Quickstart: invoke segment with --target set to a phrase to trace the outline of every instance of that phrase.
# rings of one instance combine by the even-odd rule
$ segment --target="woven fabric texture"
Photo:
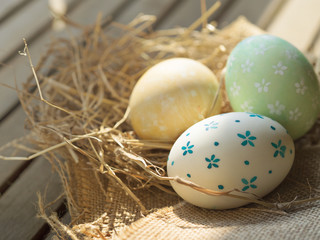
[[[204,209],[199,208],[185,202],[161,209],[135,222],[123,230],[119,235],[119,239],[229,239],[300,239],[320,239],[320,201],[294,206],[285,213],[264,209],[252,204],[245,207],[236,209],[219,211]],[[298,150],[294,165],[289,175],[286,179],[278,188],[264,199],[268,201],[276,201],[289,202],[297,198],[296,200],[307,198],[319,191],[320,185],[320,146],[316,147],[308,147]]]

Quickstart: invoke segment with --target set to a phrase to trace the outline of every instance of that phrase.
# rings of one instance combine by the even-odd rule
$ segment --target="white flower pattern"
[[[276,100],[275,104],[268,104],[267,106],[269,109],[269,113],[272,114],[281,115],[283,110],[285,110],[285,106],[279,103],[281,102],[277,101]]]
[[[284,75],[284,71],[287,70],[287,66],[284,66],[281,61],[276,65],[271,66],[275,69],[275,70],[274,74],[279,75]]]
[[[264,44],[260,44],[259,47],[254,49],[256,55],[264,55],[264,54],[268,49]]]
[[[230,88],[230,92],[231,91],[233,96],[235,96],[239,95],[240,87],[241,86],[238,86],[236,82],[233,82],[233,84]]]
[[[306,90],[307,90],[307,86],[305,86],[304,79],[302,78],[300,82],[297,82],[294,84],[296,88],[296,93],[299,94],[304,95]]]
[[[302,114],[297,107],[296,109],[295,107],[295,110],[290,110],[289,113],[290,117],[289,115],[289,119],[294,121],[298,120],[298,119]]]
[[[228,63],[231,68],[233,64],[236,59],[233,55],[231,55],[228,60]]]
[[[254,64],[255,63],[251,62],[248,58],[245,63],[241,64],[242,71],[243,73],[250,72],[251,72],[251,69]]]
[[[268,86],[272,83],[270,82],[266,82],[264,78],[263,78],[261,83],[257,82],[254,83],[254,86],[257,88],[258,92],[259,93],[264,92],[268,92],[269,88]]]
[[[286,52],[286,54],[289,60],[290,59],[295,60],[298,56],[296,52],[297,51],[287,49]]]
[[[251,112],[253,108],[254,107],[250,106],[248,102],[246,100],[244,103],[240,105],[241,109],[246,112]]]
[[[319,107],[319,98],[320,97],[316,96],[314,97],[313,97],[312,102],[312,106],[315,110],[316,109]]]

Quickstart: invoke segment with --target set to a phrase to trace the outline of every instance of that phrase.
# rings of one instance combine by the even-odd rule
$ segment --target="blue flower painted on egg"
[[[263,119],[265,118],[261,115],[253,113],[249,113],[249,116],[252,117],[257,117]]]
[[[190,141],[188,141],[185,147],[184,145],[181,149],[183,150],[183,156],[184,156],[189,153],[190,154],[194,153],[193,152],[193,150],[191,150],[194,146],[195,145],[190,145]]]
[[[214,129],[218,128],[217,124],[218,126],[218,122],[212,121],[208,124],[204,124],[205,128],[206,126],[205,130],[208,131],[210,129]]]
[[[249,182],[246,178],[242,178],[241,180],[244,185],[245,183],[245,185],[242,189],[242,191],[245,191],[249,189],[250,188],[255,189],[258,187],[254,184],[253,183],[257,180],[257,176],[255,176],[251,178]]]
[[[248,144],[253,147],[255,146],[253,142],[253,141],[257,139],[255,136],[252,136],[250,131],[248,129],[245,133],[245,135],[243,134],[238,133],[237,136],[242,139],[244,139],[241,144],[242,146],[246,146]]]
[[[273,156],[276,158],[279,154],[283,159],[285,156],[286,147],[285,145],[281,145],[282,143],[281,139],[280,141],[279,139],[278,144],[271,142],[271,145],[277,150],[275,151]]]
[[[210,163],[208,164],[207,168],[209,169],[213,168],[211,167],[217,168],[220,166],[216,163],[220,162],[220,159],[216,158],[217,157],[213,154],[209,160],[209,158],[205,158],[206,161]]]
[[[183,179],[190,180],[197,185],[209,187],[213,190],[221,192],[236,189],[242,195],[253,194],[262,198],[278,185],[287,175],[292,165],[294,157],[294,143],[290,135],[286,133],[286,129],[279,123],[270,118],[251,111],[246,112],[233,112],[222,115],[216,115],[198,122],[185,131],[176,141],[173,145],[169,155],[169,160],[167,166],[167,173],[168,177],[179,177]],[[207,196],[197,191],[191,194],[184,187],[174,181],[170,182],[174,190],[186,201],[197,206],[207,208],[227,209],[242,206],[248,203],[239,199],[219,198],[215,196]],[[210,128],[211,123],[217,129]]]

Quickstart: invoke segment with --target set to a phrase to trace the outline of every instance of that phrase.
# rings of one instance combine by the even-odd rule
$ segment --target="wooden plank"
[[[21,7],[22,7],[26,4],[31,2],[32,1],[24,0],[3,0],[1,1],[0,16],[0,22],[7,20],[8,17],[12,16],[12,14],[13,12]]]
[[[70,19],[81,24],[87,25],[88,24],[93,24],[96,20],[98,12],[100,11],[104,12],[104,16],[112,15],[120,7],[127,1],[125,0],[120,0],[116,1],[108,0],[92,0],[84,2],[76,8],[71,10],[69,14]],[[20,88],[22,84],[31,74],[31,70],[27,58],[20,56],[18,55],[4,67],[0,69],[0,83],[13,86],[16,78],[18,86]],[[41,57],[46,51],[47,44],[55,37],[67,37],[70,33],[69,29],[64,30],[66,31],[56,32],[48,31],[44,33],[37,38],[30,42],[28,41],[30,51],[34,65],[38,63]],[[13,90],[5,88],[7,87],[0,86],[0,102],[7,104],[0,104],[0,119],[18,102],[17,93]],[[20,49],[23,50],[23,43],[20,38]]]
[[[166,12],[170,10],[178,1],[179,0],[165,0],[159,1],[141,0],[137,0],[134,4],[130,5],[122,14],[115,17],[115,21],[120,23],[127,24],[140,14],[153,15],[154,15],[159,19],[157,20],[162,19],[162,18]]]
[[[268,32],[275,35],[283,38],[289,41],[299,49],[304,52],[308,50],[318,32],[318,27],[320,23],[320,16],[319,12],[320,6],[320,0],[310,0],[306,1],[296,0],[290,0],[285,4],[267,29]]]
[[[275,17],[277,15],[288,0],[270,0],[270,2],[268,6],[262,14],[259,19],[257,23],[258,26],[263,29],[266,29],[270,24]]]
[[[175,27],[187,27],[189,26],[197,20],[201,15],[201,8],[200,1],[186,0],[184,0],[179,2],[180,3],[175,6],[174,12],[171,13],[162,20],[161,21],[159,25],[159,29],[163,29]],[[219,13],[224,11],[225,8],[229,5],[231,1],[229,0],[224,0],[226,1],[221,1],[221,5],[219,9],[213,14],[210,19],[214,19],[214,21],[219,14]],[[217,2],[217,0],[212,0],[208,1],[208,0],[206,2],[206,8],[209,9],[213,4]]]
[[[7,235],[11,237],[5,239],[27,239],[43,229],[44,223],[43,221],[35,218],[37,211],[28,206],[27,210],[24,205],[25,202],[31,205],[35,204],[36,200],[31,194],[45,187],[49,179],[42,179],[46,176],[50,176],[50,168],[47,163],[35,164],[32,162],[30,166],[26,169],[4,194],[0,199],[0,206],[1,210],[0,221],[0,227],[1,237]],[[85,24],[94,23],[96,19],[98,11],[104,10],[105,15],[112,14],[124,1],[101,1],[87,2],[72,12],[71,15],[76,20]],[[24,117],[21,107],[2,121],[0,127],[0,138],[2,142],[10,140],[5,136],[9,134],[12,138],[23,135],[23,121]],[[4,182],[18,170],[24,162],[15,162],[1,161],[0,164],[1,181]],[[16,182],[29,183],[32,175],[41,175],[42,180],[34,180],[37,184],[34,185],[34,189],[30,191],[29,195],[23,192],[19,195],[20,201],[9,204],[13,199],[18,198],[17,193],[28,187]],[[30,50],[36,51],[39,47],[44,49],[46,45],[54,34],[49,32],[30,45]],[[19,68],[21,79],[25,79],[30,72],[26,59],[19,57],[15,62]],[[51,201],[58,193],[61,190],[58,178],[55,173],[55,179],[49,188],[51,196],[46,201]],[[9,91],[4,89],[0,96],[6,104],[7,109],[11,108],[8,104],[7,100],[4,95]],[[59,33],[59,36],[67,36],[67,29],[64,33]],[[9,223],[4,222],[12,212]],[[11,133],[9,128],[13,128],[18,134]],[[20,65],[26,66],[22,72]],[[2,210],[4,207],[8,209],[4,213]],[[45,160],[34,160],[37,162],[41,161],[45,163]],[[93,8],[97,11],[87,11]],[[40,58],[40,52],[38,52],[37,57]],[[32,220],[26,222],[31,216]],[[18,233],[9,233],[9,231],[13,231]],[[8,72],[13,71],[10,68]],[[13,211],[17,208],[17,212]],[[10,226],[14,221],[14,225]],[[15,99],[18,100],[15,94]],[[6,234],[1,234],[5,231]],[[14,128],[16,124],[18,127]]]
[[[48,8],[48,2],[45,0],[41,0],[39,1],[33,1],[18,12],[5,23],[0,25],[0,49],[1,53],[0,58],[0,62],[5,62],[6,58],[18,49],[21,44],[21,38],[29,38],[40,30],[44,28],[44,26],[48,25],[51,19],[50,12]]]
[[[0,199],[0,205],[1,209],[0,214],[0,227],[1,239],[11,240],[24,239],[30,239],[38,232],[40,227],[46,223],[41,219],[36,217],[37,213],[37,209],[36,205],[37,201],[37,196],[36,194],[39,190],[43,195],[47,188],[50,190],[46,192],[46,201],[49,202],[54,200],[58,195],[58,193],[62,191],[59,178],[56,173],[53,173],[50,164],[44,158],[39,158],[32,162],[29,168],[22,173],[20,177],[5,193]],[[60,202],[52,205],[52,209],[55,209],[57,205],[62,203]]]
[[[320,59],[320,29],[318,29],[318,31],[317,38],[315,40],[311,50],[312,54],[316,57]]]
[[[7,143],[24,135],[25,132],[24,127],[25,114],[21,107],[13,112],[10,117],[1,122],[0,129],[0,147]],[[22,169],[25,164],[25,161],[0,161],[0,193],[4,192],[4,191],[11,183],[7,181],[13,181],[17,176]]]
[[[245,16],[249,21],[255,24],[260,20],[261,16],[268,8],[270,1],[260,0],[254,0],[256,1],[248,0],[243,0],[239,1],[233,1],[233,3],[224,13],[222,17],[218,19],[219,27],[220,28],[222,28],[231,23],[231,22],[235,20],[241,15]]]
[[[31,34],[37,33],[40,37],[39,28],[43,28],[50,23],[51,17],[46,0],[28,1],[28,5],[16,12],[6,21],[0,24],[0,66],[0,102],[7,104],[0,104],[0,120],[4,117],[13,106],[17,104],[18,100],[16,92],[7,88],[2,86],[2,84],[13,86],[16,78],[19,86],[21,86],[22,78],[24,82],[30,71],[30,67],[25,62],[25,58],[20,57],[17,51],[23,49],[22,37],[35,37]],[[65,0],[70,9],[78,0]],[[42,18],[38,19],[37,11],[43,12]],[[8,60],[4,65],[4,60],[9,58],[13,53],[15,58]],[[38,59],[40,59],[41,49],[37,48],[38,52]],[[23,74],[20,75],[15,75],[16,71]],[[27,31],[28,31],[28,35],[21,35]],[[38,22],[38,24],[33,24],[33,21]],[[18,59],[19,64],[15,65]],[[46,30],[50,30],[48,26]],[[25,30],[21,31],[20,32],[21,28]],[[40,23],[42,19],[44,22]],[[36,17],[29,17],[34,16]]]
[[[120,9],[124,9],[129,3],[130,0],[120,0],[115,1],[109,0],[89,0],[91,1],[86,1],[83,3],[76,9],[68,14],[68,17],[75,22],[81,25],[91,25],[95,23],[97,19],[98,14],[101,13],[103,18],[115,16],[113,15],[117,14]],[[66,32],[59,34],[59,36],[63,36],[67,37]],[[131,0],[133,2],[136,0]]]

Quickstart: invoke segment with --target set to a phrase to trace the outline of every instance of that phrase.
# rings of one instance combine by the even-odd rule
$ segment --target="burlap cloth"
[[[257,208],[253,204],[247,207],[231,210],[217,211],[198,208],[183,201],[173,206],[163,208],[135,222],[123,230],[119,235],[119,239],[291,239],[320,239],[320,202],[297,207],[289,211],[284,215],[269,211],[263,211]],[[314,188],[319,188],[320,184],[320,147],[312,147],[297,151],[297,156],[292,171],[286,180],[271,194],[265,199],[271,201],[276,201],[280,199],[283,201],[291,201],[296,197],[305,198],[312,194],[307,182]]]
[[[100,235],[117,239],[254,239],[320,239],[320,201],[296,205],[285,212],[261,208],[253,204],[237,209],[218,211],[199,208],[187,203],[179,198],[155,189],[134,191],[148,209],[156,210],[143,218],[136,203],[120,188],[112,181],[101,177],[101,182],[105,187],[105,193],[101,192],[93,172],[86,167],[84,161],[82,166],[73,166],[71,175],[72,193],[77,203],[77,208],[83,211],[73,228],[75,232],[84,234],[83,237],[87,239],[103,239]],[[300,147],[298,142],[294,165],[289,175],[279,187],[265,198],[266,201],[277,202],[285,202],[312,197],[320,191],[320,146],[308,144],[304,147]]]
[[[69,210],[72,221],[70,227],[57,222],[54,227],[58,230],[60,238],[85,239],[172,239],[296,239],[320,239],[320,200],[296,204],[298,201],[318,196],[320,191],[320,155],[319,132],[320,126],[318,122],[308,135],[296,142],[296,156],[293,167],[285,181],[274,191],[263,199],[270,202],[292,202],[292,206],[285,211],[277,209],[269,209],[253,204],[241,208],[221,211],[204,209],[193,206],[185,202],[181,198],[152,187],[147,189],[134,190],[134,192],[150,213],[143,216],[136,202],[110,177],[106,174],[102,174],[91,166],[89,161],[83,156],[79,155],[79,164],[71,160],[66,165],[67,171],[62,175],[68,201]],[[241,22],[237,29],[237,34],[244,36],[259,33],[260,30],[247,23]]]

